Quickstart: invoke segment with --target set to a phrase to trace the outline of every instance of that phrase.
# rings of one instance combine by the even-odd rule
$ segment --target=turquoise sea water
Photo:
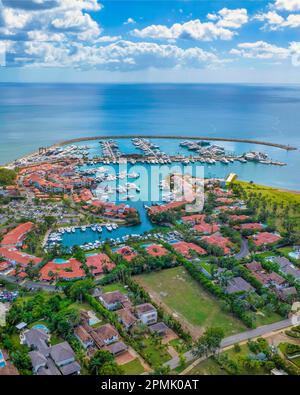
[[[177,84],[139,84],[133,85],[103,84],[14,84],[1,83],[0,88],[0,163],[4,163],[34,150],[41,146],[46,146],[62,140],[83,136],[131,134],[186,135],[248,138],[288,144],[300,147],[300,86],[243,85]],[[288,168],[258,168],[254,165],[235,169],[240,171],[240,176],[277,186],[293,189],[300,189],[299,183],[300,153],[271,150],[272,157],[289,163]],[[165,149],[177,151],[176,141],[168,140]],[[231,148],[239,148],[239,144],[231,143]]]
[[[298,147],[297,151],[286,151],[259,145],[217,142],[228,150],[240,153],[252,150],[258,150],[268,153],[272,159],[288,163],[284,168],[253,163],[204,165],[205,177],[224,177],[231,172],[237,173],[240,179],[282,188],[300,190],[300,131],[300,86],[242,85],[177,84],[138,84],[134,85],[102,84],[12,84],[1,83],[0,88],[0,165],[33,151],[42,146],[47,146],[60,141],[84,136],[143,134],[162,135],[195,136],[206,136],[260,140],[286,144]],[[133,202],[129,204],[138,208],[142,219],[142,224],[131,228],[121,228],[110,233],[104,229],[101,239],[108,237],[118,237],[131,233],[141,233],[151,228],[141,202]],[[97,232],[88,231],[64,235],[64,245],[78,244],[99,239]],[[166,139],[152,141],[168,154],[182,153],[191,154],[186,149],[179,147],[180,140]],[[136,150],[129,139],[121,139],[119,143],[121,152],[128,153]],[[92,146],[91,155],[100,155],[99,141],[84,143]],[[137,184],[144,188],[138,179]]]

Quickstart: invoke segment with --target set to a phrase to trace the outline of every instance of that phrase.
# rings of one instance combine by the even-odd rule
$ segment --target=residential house
[[[94,345],[94,343],[93,339],[86,329],[85,330],[84,326],[80,325],[81,326],[76,327],[74,333],[75,337],[78,339],[82,346],[86,349]]]
[[[114,291],[110,292],[104,293],[99,297],[100,302],[109,310],[112,311],[118,309],[123,306],[126,305],[130,305],[130,301],[129,301],[128,297],[119,291]]]
[[[226,293],[231,294],[241,292],[248,292],[253,291],[255,290],[253,286],[246,281],[241,277],[235,277],[231,279],[230,279],[225,290]]]
[[[153,305],[149,303],[145,303],[143,304],[137,305],[135,308],[137,316],[141,321],[143,323],[147,325],[149,325],[153,324],[157,322],[157,318],[158,316],[157,311]]]
[[[121,309],[116,312],[118,316],[120,322],[122,323],[126,330],[128,330],[136,323],[137,319],[128,308],[124,308],[122,309]]]

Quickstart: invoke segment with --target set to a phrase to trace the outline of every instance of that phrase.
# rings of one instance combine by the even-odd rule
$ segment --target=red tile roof
[[[81,266],[82,266],[81,262],[80,262],[73,258],[65,263],[48,262],[40,271],[40,279],[46,281],[50,281],[52,276],[49,276],[49,272],[52,272],[57,275],[59,279],[71,280],[73,279],[84,278],[86,275],[84,271]]]
[[[252,239],[254,243],[256,246],[260,246],[268,244],[272,244],[279,241],[281,238],[281,236],[271,233],[267,232],[263,232],[253,236]]]
[[[263,225],[259,223],[243,223],[245,224],[241,224],[240,227],[242,229],[257,230],[261,230],[263,229]]]
[[[23,242],[24,239],[27,233],[31,231],[35,225],[31,222],[27,222],[22,224],[21,224],[6,234],[3,239],[1,243],[2,246],[11,246],[16,245],[22,242]]]
[[[229,218],[230,220],[238,222],[248,220],[250,217],[247,215],[230,215]]]
[[[195,215],[187,216],[182,217],[182,221],[186,223],[198,224],[199,222],[200,224],[203,223],[205,221],[206,215],[204,214],[193,214]]]
[[[8,262],[3,261],[5,262],[0,262],[0,271],[4,271],[5,270],[12,265]]]
[[[213,224],[204,223],[193,226],[193,229],[198,232],[201,233],[211,234],[216,232],[219,231],[220,227],[218,224]]]
[[[115,251],[118,254],[122,255],[124,259],[128,261],[129,262],[137,256],[137,253],[129,246],[124,246],[122,247],[121,247]]]
[[[146,250],[149,255],[154,256],[163,256],[167,254],[168,252],[164,247],[158,244],[153,244],[151,245],[146,247]]]
[[[188,258],[190,258],[191,257],[190,252],[191,250],[196,252],[201,255],[205,255],[206,253],[206,251],[204,249],[197,245],[193,243],[189,243],[182,241],[184,242],[180,242],[172,244],[173,248],[178,252],[184,256]]]
[[[213,235],[209,236],[205,236],[201,239],[211,245],[215,245],[223,249],[223,250],[225,254],[229,254],[230,252],[230,248],[232,244],[230,240],[228,238],[218,235]]]
[[[88,256],[86,258],[86,263],[88,267],[94,267],[91,272],[95,275],[101,274],[104,272],[104,268],[105,268],[109,271],[113,269],[115,265],[105,253],[99,253],[94,255]]]
[[[217,204],[218,203],[227,204],[231,204],[235,202],[235,199],[228,198],[224,197],[220,197],[216,199]]]
[[[186,201],[181,201],[177,202],[173,202],[163,205],[152,206],[148,209],[148,213],[151,215],[163,212],[170,210],[173,210],[177,208],[181,207],[186,204]]]
[[[6,260],[10,262],[19,264],[22,266],[26,266],[31,262],[35,265],[39,264],[42,260],[42,259],[25,253],[18,250],[14,248],[0,247],[0,256],[3,256]]]

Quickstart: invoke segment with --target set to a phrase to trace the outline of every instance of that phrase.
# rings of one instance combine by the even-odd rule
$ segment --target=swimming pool
[[[67,261],[63,259],[57,258],[52,261],[55,263],[60,264],[67,263]]]
[[[292,258],[298,260],[299,258],[299,253],[295,252],[290,252],[288,255]]]
[[[49,333],[49,330],[45,325],[41,324],[36,324],[38,325],[34,325],[33,328],[36,329],[41,329],[45,331],[47,333]]]
[[[7,366],[6,365],[6,363],[4,359],[3,353],[2,353],[0,349],[0,368]]]

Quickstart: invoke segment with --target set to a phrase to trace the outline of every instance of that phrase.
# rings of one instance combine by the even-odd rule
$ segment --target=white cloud
[[[152,25],[145,28],[141,30],[135,29],[133,30],[132,34],[137,37],[142,38],[165,39],[169,40],[184,39],[189,39],[201,41],[210,41],[218,39],[225,40],[229,40],[233,38],[234,34],[232,31],[216,26],[214,23],[208,22],[203,23],[198,19],[181,24],[177,23],[172,25],[169,29],[166,25]]]
[[[136,22],[133,18],[129,17],[124,23],[124,25],[131,24],[135,24]]]
[[[238,47],[233,49],[229,52],[233,55],[236,55],[251,59],[255,58],[258,59],[264,59],[283,60],[291,57],[296,53],[300,53],[300,42],[295,42],[289,43],[289,46],[287,48],[281,47],[262,41],[256,41],[258,42],[245,43],[241,43],[236,46]]]
[[[78,40],[86,40],[101,35],[102,29],[95,20],[94,21],[88,12],[93,11],[99,11],[102,7],[97,0],[34,0],[14,1],[4,0],[2,9],[0,7],[0,38],[6,39],[19,40],[34,39],[34,37],[45,37],[50,36],[56,33],[58,34],[63,33],[71,38]]]
[[[266,13],[257,14],[254,18],[254,19],[265,22],[264,29],[277,30],[285,28],[295,28],[300,26],[300,14],[290,14],[285,18],[280,15],[275,11],[270,11]]]
[[[185,39],[189,39],[201,41],[210,41],[218,39],[225,40],[231,40],[236,33],[232,31],[241,28],[248,20],[247,9],[237,9],[231,10],[223,7],[217,14],[208,14],[207,17],[209,21],[207,22],[202,22],[198,19],[193,20],[180,24],[181,23],[176,23],[169,27],[165,25],[151,25],[143,29],[134,29],[131,34],[141,38],[164,39],[168,40]]]
[[[33,42],[17,43],[17,45],[23,45],[22,52],[24,54],[23,59],[18,58],[17,63],[26,65],[30,65],[50,67],[73,67],[83,69],[91,68],[127,71],[131,70],[151,68],[174,68],[178,67],[187,68],[202,68],[211,65],[217,65],[222,63],[214,53],[205,51],[200,48],[193,48],[183,49],[173,45],[160,45],[155,43],[122,41],[103,46],[87,46],[80,43],[75,44],[67,48],[60,43],[52,42]]]
[[[209,14],[208,13],[207,18],[211,20],[218,21],[216,25],[220,27],[228,28],[233,29],[238,29],[248,22],[249,18],[248,19],[247,9],[243,8],[239,9],[233,9],[223,8],[216,14]]]
[[[279,10],[290,11],[300,11],[300,0],[276,0],[274,6],[275,8]]]

